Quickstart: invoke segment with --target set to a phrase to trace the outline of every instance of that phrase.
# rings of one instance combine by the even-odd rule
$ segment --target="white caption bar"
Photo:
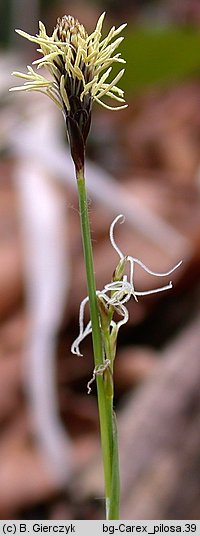
[[[46,534],[53,535],[61,534],[68,535],[86,536],[119,535],[134,534],[136,536],[141,533],[148,535],[162,535],[176,533],[186,534],[184,536],[200,536],[200,520],[175,520],[162,520],[164,521],[156,520],[146,521],[132,520],[108,521],[65,521],[61,520],[53,521],[43,521],[39,520],[31,521],[28,520],[18,521],[1,520],[0,523],[0,535],[9,535],[13,534],[20,535],[42,535]]]

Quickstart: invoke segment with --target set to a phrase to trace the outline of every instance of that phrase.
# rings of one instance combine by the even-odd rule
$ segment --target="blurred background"
[[[71,354],[70,347],[78,332],[79,302],[87,295],[80,234],[76,187],[61,114],[52,102],[39,93],[10,94],[7,90],[17,82],[11,75],[12,70],[23,71],[38,55],[33,45],[15,34],[14,29],[19,28],[34,34],[38,31],[38,20],[43,20],[50,36],[58,16],[69,14],[76,16],[91,32],[102,11],[106,10],[105,34],[113,25],[128,24],[120,51],[127,62],[125,75],[121,82],[129,107],[116,114],[94,105],[92,128],[87,147],[87,177],[97,286],[100,290],[109,281],[118,260],[108,238],[109,223],[121,212],[126,216],[125,224],[116,228],[117,243],[124,252],[139,258],[155,271],[167,271],[182,258],[184,263],[173,275],[173,290],[129,302],[130,321],[120,332],[115,371],[115,405],[119,423],[122,500],[121,517],[128,519],[198,519],[200,514],[200,324],[199,307],[200,285],[200,6],[199,0],[80,0],[76,2],[53,0],[1,0],[0,13],[0,341],[0,518],[6,519],[100,519],[104,517],[102,472],[95,385],[89,397],[86,389],[93,370],[91,341],[86,339],[82,346],[84,357],[79,359]],[[167,277],[160,282],[137,268],[136,281],[138,291],[153,288],[169,282]]]

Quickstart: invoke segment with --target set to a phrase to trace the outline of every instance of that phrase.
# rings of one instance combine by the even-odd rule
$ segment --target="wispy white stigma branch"
[[[110,360],[108,359],[107,358],[104,362],[104,364],[94,368],[93,373],[91,380],[87,383],[88,394],[92,393],[91,392],[91,385],[95,380],[97,375],[98,376],[102,376],[109,367],[110,365]]]
[[[71,347],[71,351],[78,356],[82,357],[83,354],[81,354],[79,348],[80,342],[82,342],[87,335],[91,333],[92,330],[91,325],[91,320],[84,328],[84,313],[86,304],[89,302],[89,298],[87,297],[82,300],[82,301],[80,305],[79,314],[79,336],[76,338]]]
[[[111,244],[115,250],[118,254],[120,258],[120,259],[124,259],[125,257],[124,255],[117,245],[114,238],[114,228],[116,224],[119,220],[121,220],[120,224],[124,223],[125,219],[124,215],[120,214],[115,218],[111,224],[110,229],[109,236],[110,234],[110,240]]]

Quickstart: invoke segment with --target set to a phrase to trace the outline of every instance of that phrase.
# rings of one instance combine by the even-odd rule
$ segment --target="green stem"
[[[111,492],[110,515],[110,519],[118,519],[119,514],[120,494],[120,486],[119,467],[118,444],[117,423],[116,416],[113,410],[114,385],[113,380],[113,370],[115,355],[115,344],[113,345],[110,334],[110,328],[104,328],[103,333],[105,353],[107,358],[110,360],[110,374],[107,374],[107,389],[108,395],[110,392],[110,398],[108,401],[109,406],[109,410],[112,416],[112,446],[113,444],[112,453],[112,481]]]
[[[86,188],[83,170],[77,172],[77,178],[79,201],[80,217],[86,272],[87,278],[87,282],[90,310],[90,315],[92,327],[92,334],[94,357],[95,367],[103,366],[104,362],[104,355],[102,338],[101,334],[100,321],[96,295],[96,287],[95,283],[92,248],[89,220]],[[104,470],[105,485],[106,507],[106,519],[118,519],[119,513],[116,509],[112,507],[112,496],[113,480],[112,475],[113,453],[113,420],[112,405],[106,395],[103,375],[96,375],[99,414],[101,441]],[[115,516],[113,518],[113,510]]]

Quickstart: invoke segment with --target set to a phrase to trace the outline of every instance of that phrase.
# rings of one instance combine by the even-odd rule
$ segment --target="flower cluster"
[[[30,65],[26,74],[15,72],[13,74],[26,80],[23,86],[11,88],[11,91],[39,91],[49,96],[59,107],[64,112],[72,156],[77,170],[83,167],[86,140],[90,129],[92,103],[95,101],[108,109],[117,110],[126,107],[123,90],[116,86],[124,72],[124,68],[109,82],[107,81],[111,72],[113,63],[125,63],[120,54],[115,52],[124,37],[117,37],[125,27],[125,23],[118,28],[112,27],[107,36],[102,40],[102,29],[105,13],[103,13],[97,22],[95,29],[89,36],[82,24],[72,16],[65,16],[57,19],[57,24],[51,36],[47,35],[44,24],[39,21],[39,35],[32,36],[21,30],[16,30],[19,35],[39,45],[38,51],[44,56],[32,63],[37,66],[36,72]],[[39,74],[37,70],[42,67],[46,67],[53,79],[50,80]],[[119,102],[119,106],[112,107],[104,102],[104,97],[108,97]]]
[[[128,322],[129,316],[128,310],[125,304],[133,297],[138,302],[138,297],[158,293],[172,288],[171,280],[167,285],[146,291],[139,291],[135,289],[134,277],[135,265],[140,266],[144,271],[153,276],[159,277],[168,276],[173,272],[181,265],[182,261],[166,272],[162,273],[158,273],[151,270],[141,261],[129,255],[124,255],[116,243],[114,236],[114,227],[118,221],[124,222],[124,215],[118,215],[111,224],[110,229],[110,238],[111,244],[119,256],[120,260],[115,270],[112,281],[104,286],[102,290],[96,292],[100,314],[102,335],[104,340],[104,334],[105,328],[109,329],[110,347],[110,356],[105,351],[106,357],[103,367],[99,370],[94,370],[92,379],[88,384],[88,393],[91,390],[90,385],[97,375],[101,373],[103,374],[108,367],[113,368],[113,361],[115,357],[116,343],[118,332],[121,326]],[[84,338],[92,332],[91,321],[84,325],[84,315],[85,307],[89,300],[87,296],[80,304],[79,319],[79,335],[72,344],[71,351],[78,356],[82,356],[80,349],[80,345]],[[113,319],[115,313],[122,318],[118,321]],[[128,267],[128,275],[124,270]]]

